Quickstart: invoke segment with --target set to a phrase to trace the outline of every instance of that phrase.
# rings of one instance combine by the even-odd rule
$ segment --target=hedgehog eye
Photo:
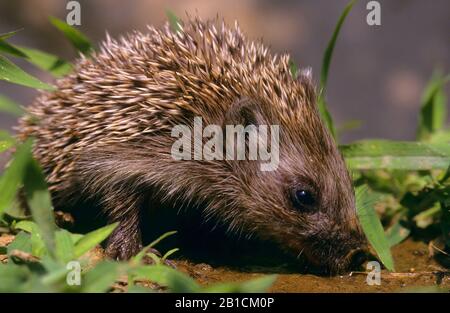
[[[295,189],[293,192],[292,199],[294,206],[297,210],[305,212],[309,212],[313,210],[313,207],[316,202],[315,198],[312,192],[309,191],[305,189]]]

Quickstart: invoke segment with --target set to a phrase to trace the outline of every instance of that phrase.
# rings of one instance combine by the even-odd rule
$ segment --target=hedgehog
[[[65,207],[82,199],[89,199],[95,202],[109,223],[119,224],[106,241],[106,254],[113,259],[127,260],[142,249],[142,215],[155,203],[201,209],[203,218],[216,220],[227,225],[228,232],[243,234],[276,244],[290,256],[304,258],[312,265],[334,272],[344,271],[362,264],[366,249],[366,241],[357,218],[351,177],[334,140],[320,118],[316,104],[316,92],[309,69],[292,74],[289,54],[272,54],[260,39],[254,41],[246,38],[236,23],[231,27],[218,18],[205,21],[197,17],[189,17],[174,31],[168,23],[160,29],[149,26],[146,32],[135,31],[116,40],[107,35],[99,50],[89,57],[81,56],[72,73],[55,81],[56,91],[42,91],[19,122],[19,137],[23,140],[28,137],[34,137],[33,154],[43,168],[55,208]],[[201,117],[204,125],[279,125],[279,165],[275,171],[261,171],[260,160],[175,160],[170,151],[176,139],[170,134],[175,125],[186,125],[192,129],[194,117]]]

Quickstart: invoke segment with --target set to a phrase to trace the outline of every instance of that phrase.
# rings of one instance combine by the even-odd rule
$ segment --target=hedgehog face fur
[[[230,230],[274,241],[292,255],[306,257],[311,263],[335,271],[347,269],[355,252],[363,247],[365,241],[357,221],[351,180],[341,156],[319,117],[315,101],[315,93],[308,75],[291,76],[288,55],[271,55],[261,42],[248,41],[237,27],[229,28],[216,20],[206,22],[189,18],[177,33],[172,32],[167,24],[162,31],[150,27],[147,34],[136,32],[118,41],[107,38],[100,52],[79,61],[71,75],[56,81],[57,91],[42,93],[28,110],[33,117],[24,117],[20,124],[20,138],[35,136],[34,154],[44,168],[56,208],[75,202],[79,198],[96,199],[110,221],[120,223],[108,240],[107,251],[112,258],[127,259],[141,249],[140,227],[141,212],[152,205],[150,198],[178,205],[206,204],[205,217],[217,219],[229,225]],[[194,117],[202,117],[204,125],[251,124],[280,125],[279,164],[277,171],[261,172],[257,161],[175,161],[170,152],[175,139],[169,134],[175,125],[192,125]]]

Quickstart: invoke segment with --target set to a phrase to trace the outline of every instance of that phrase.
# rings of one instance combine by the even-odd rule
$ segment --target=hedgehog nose
[[[360,268],[363,263],[367,260],[367,256],[364,250],[362,249],[356,249],[350,253],[349,260],[350,258],[350,268],[352,269],[356,269]]]

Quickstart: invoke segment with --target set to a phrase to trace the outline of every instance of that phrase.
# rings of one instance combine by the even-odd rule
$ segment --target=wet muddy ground
[[[267,267],[259,266],[238,268],[234,265],[230,267],[224,264],[212,266],[204,262],[200,263],[184,259],[174,260],[176,267],[196,279],[200,284],[205,285],[222,282],[234,282],[248,280],[266,274],[277,273],[278,277],[275,283],[269,291],[274,292],[425,292],[450,291],[450,274],[449,270],[439,265],[434,259],[429,257],[429,247],[424,243],[409,239],[393,248],[393,252],[396,268],[396,272],[381,271],[381,285],[368,285],[366,281],[367,274],[363,272],[355,272],[339,276],[320,276],[309,274],[300,274],[283,266],[271,266]],[[14,237],[4,233],[0,238],[0,247],[4,247],[10,243]],[[6,255],[0,255],[0,262],[6,262]]]
[[[340,276],[324,277],[308,274],[286,273],[279,273],[278,278],[270,291],[275,292],[403,292],[450,291],[450,272],[429,257],[428,247],[425,243],[408,240],[393,248],[393,255],[396,266],[396,273],[391,273],[382,269],[381,276],[381,284],[369,286],[366,282],[367,274],[362,272],[355,272]],[[206,285],[219,282],[240,281],[257,277],[267,272],[276,272],[276,268],[266,269],[262,268],[251,272],[232,269],[223,266],[215,267],[205,264],[197,264],[187,261],[177,261],[178,268],[188,273],[201,283]]]

